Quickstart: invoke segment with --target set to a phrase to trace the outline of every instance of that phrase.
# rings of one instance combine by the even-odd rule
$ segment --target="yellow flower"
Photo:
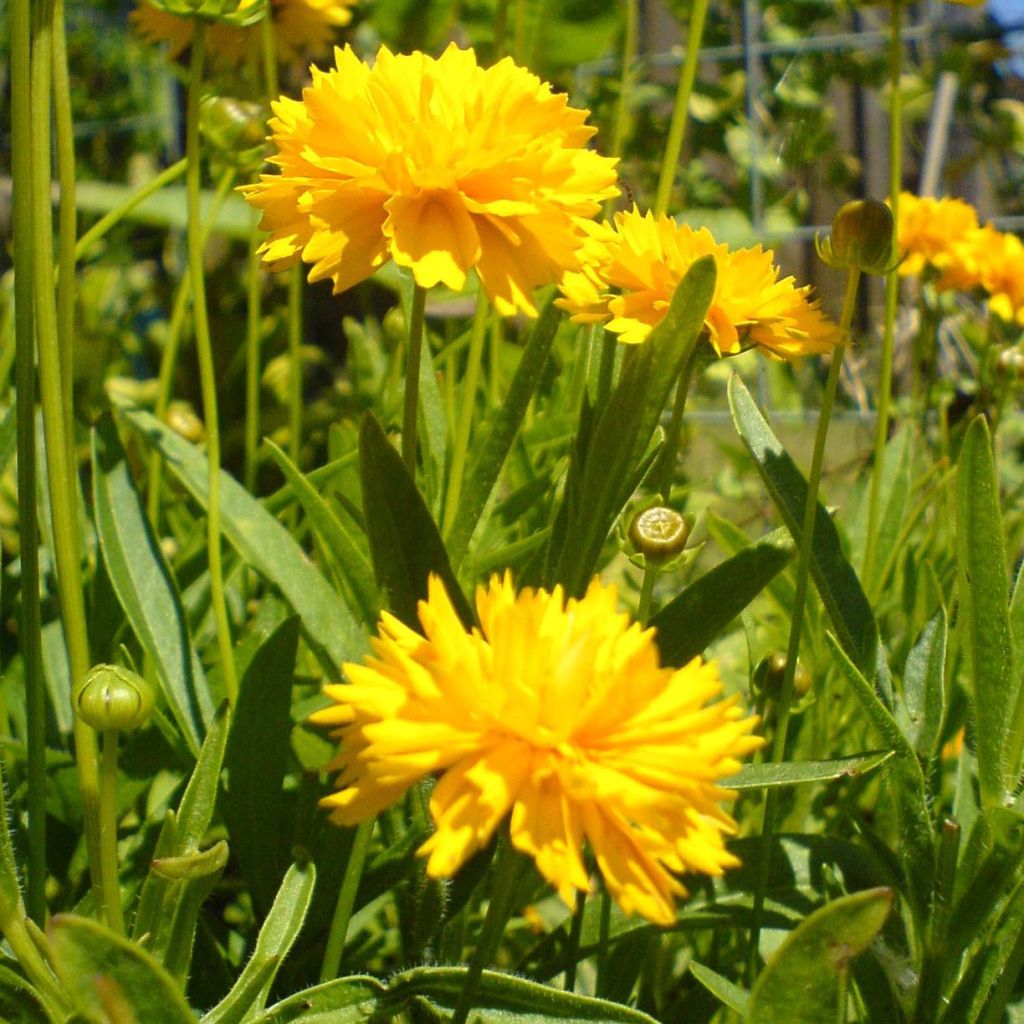
[[[705,323],[712,344],[719,355],[740,352],[745,344],[755,344],[773,356],[788,358],[829,350],[841,340],[837,327],[828,321],[805,287],[797,287],[792,277],[780,279],[773,253],[758,246],[734,250],[714,240],[708,229],[693,229],[666,216],[642,215],[635,206],[632,211],[616,213],[614,228],[593,228],[581,253],[586,262],[582,270],[565,275],[560,286],[564,297],[558,304],[569,310],[575,322],[608,321],[606,327],[626,343],[641,343],[666,312],[674,290],[693,263],[703,255],[713,254],[717,267],[717,285]]]
[[[462,288],[469,270],[474,267],[500,314],[537,313],[531,293],[536,286],[556,280],[565,269],[576,266],[585,221],[597,212],[601,201],[616,194],[614,161],[584,148],[595,130],[584,123],[588,112],[569,107],[565,97],[507,58],[490,68],[479,68],[474,52],[451,45],[438,60],[420,53],[397,55],[382,47],[371,69],[348,48],[336,51],[336,68],[324,72],[313,68],[313,85],[304,90],[302,102],[283,98],[274,106],[273,139],[280,151],[272,160],[282,170],[243,190],[251,203],[263,211],[262,227],[270,233],[260,251],[265,263],[276,270],[303,260],[313,264],[309,280],[332,279],[337,293],[363,280],[390,259],[411,270],[418,285]]]
[[[419,613],[423,637],[385,612],[372,656],[362,665],[345,665],[349,683],[325,688],[335,705],[313,715],[314,722],[333,727],[342,747],[330,768],[339,770],[339,791],[323,800],[336,824],[349,825],[369,818],[394,803],[425,775],[439,774],[429,805],[437,830],[420,849],[432,877],[448,877],[485,844],[507,816],[512,846],[534,858],[538,869],[569,905],[590,884],[580,848],[586,839],[609,890],[624,911],[664,925],[675,921],[673,898],[686,895],[675,874],[690,871],[718,875],[738,861],[724,849],[723,834],[734,832],[735,824],[718,803],[732,794],[716,782],[738,770],[738,759],[761,745],[734,699],[717,700],[723,687],[715,666],[696,658],[682,669],[661,668],[653,634],[615,610],[616,591],[595,579],[583,599],[564,601],[561,589],[515,591],[508,573],[476,592],[480,630],[465,631],[441,582],[433,576]]]
[[[336,29],[351,22],[351,8],[357,0],[271,0],[278,59],[285,63],[323,52],[332,41]],[[135,28],[143,38],[152,43],[166,43],[169,58],[175,59],[191,46],[194,29],[193,20],[160,11],[145,0],[141,1],[130,17]],[[211,59],[221,66],[232,67],[242,63],[259,43],[259,24],[240,28],[213,22],[208,29],[207,44]]]
[[[989,293],[988,307],[1004,320],[1024,326],[1024,242],[1016,235],[1000,231],[987,224],[977,232],[969,247],[972,253],[971,268],[976,271],[981,285]]]
[[[904,276],[920,274],[928,265],[940,272],[939,288],[963,288],[963,284],[952,283],[952,279],[940,280],[947,270],[962,280],[963,267],[957,267],[958,259],[955,251],[979,226],[977,214],[973,207],[961,200],[954,198],[919,197],[903,191],[899,198],[897,222],[897,239],[899,253],[904,257],[899,267],[899,273]]]

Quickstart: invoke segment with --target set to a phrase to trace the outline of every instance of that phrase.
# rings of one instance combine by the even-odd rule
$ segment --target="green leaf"
[[[891,908],[894,893],[889,888],[878,888],[842,897],[817,910],[789,935],[758,977],[750,996],[747,1024],[818,1024],[839,1019],[841,979],[848,974],[850,961],[868,947],[883,926]]]
[[[316,880],[316,872],[312,864],[296,865],[289,868],[272,907],[261,928],[253,954],[232,989],[216,1007],[203,1017],[204,1024],[238,1024],[246,1015],[262,1010],[278,967],[287,955],[300,932],[312,899]]]
[[[264,438],[264,443],[290,485],[321,541],[341,567],[345,583],[350,588],[361,616],[366,623],[372,625],[376,623],[379,610],[379,598],[372,581],[372,566],[351,536],[347,528],[281,448],[268,438]]]
[[[437,373],[432,357],[430,344],[426,343],[422,346],[420,368],[420,386],[418,408],[418,420],[426,486],[425,491],[432,513],[437,517],[440,511],[445,483],[445,468],[447,456],[447,418],[437,379]]]
[[[56,971],[78,1009],[90,1020],[104,1024],[108,1019],[104,1005],[104,981],[108,979],[117,986],[119,997],[127,1001],[138,1022],[148,1024],[193,1024],[195,1018],[176,984],[155,959],[141,947],[114,934],[97,922],[68,914],[52,917],[47,930]]]
[[[454,569],[458,571],[477,525],[490,497],[519,430],[549,354],[561,316],[552,299],[543,309],[531,332],[501,408],[496,412],[469,468],[465,487],[447,541]]]
[[[761,592],[789,561],[794,547],[788,539],[768,538],[751,545],[712,569],[685,589],[661,609],[651,620],[650,625],[657,629],[657,638],[662,664],[681,667],[704,650]]]
[[[691,975],[695,978],[714,996],[727,1007],[741,1017],[745,1017],[748,1011],[750,995],[747,991],[722,976],[708,967],[696,961],[691,961],[688,968]]]
[[[51,1024],[51,1020],[38,993],[26,980],[4,966],[0,966],[0,1019],[7,1024]]]
[[[998,487],[988,426],[981,414],[970,425],[964,439],[957,466],[957,500],[956,533],[958,570],[959,630],[967,665],[967,678],[973,706],[975,726],[974,734],[982,805],[999,806],[1006,792],[1013,788],[1015,771],[1024,747],[1020,716],[1024,708],[1024,680],[1012,679],[1013,651],[1010,637],[1008,579]]]
[[[473,621],[472,613],[455,577],[437,526],[397,451],[390,444],[376,419],[368,412],[363,419],[360,432],[360,469],[363,492],[363,508],[377,582],[387,597],[388,606],[397,617],[414,628],[418,626],[417,601],[426,598],[428,578],[432,572],[440,577],[460,618],[468,625]]]
[[[181,600],[143,509],[112,416],[108,411],[99,419],[92,432],[93,486],[96,529],[109,577],[134,633],[154,665],[167,703],[192,752],[197,754],[213,709],[202,666],[191,641]]]
[[[948,626],[945,609],[941,607],[926,625],[908,655],[904,669],[902,699],[897,706],[897,720],[908,740],[920,757],[930,761],[938,753],[945,714],[946,696],[945,679]]]
[[[870,678],[875,675],[881,656],[877,626],[869,604],[855,572],[843,552],[838,533],[830,516],[819,501],[813,538],[811,569],[816,585],[842,645],[857,667]],[[796,543],[800,542],[807,487],[805,478],[765,421],[743,383],[734,375],[729,382],[729,400],[735,426],[752,457],[781,516]]]
[[[632,354],[593,429],[577,487],[566,489],[566,501],[571,503],[555,575],[557,582],[562,582],[570,596],[582,596],[598,563],[604,542],[630,495],[634,471],[644,457],[683,365],[698,343],[716,283],[716,264],[710,255],[696,261],[676,289],[664,318]]]
[[[929,904],[934,871],[933,838],[926,784],[917,756],[894,718],[882,702],[875,689],[864,677],[843,650],[833,634],[826,633],[827,642],[852,695],[884,745],[893,751],[894,756],[889,764],[894,797],[893,801],[900,824],[902,843],[901,852],[913,906],[922,915]]]
[[[228,474],[222,471],[220,480],[222,521],[226,537],[246,563],[278,587],[300,617],[305,634],[315,650],[324,654],[336,670],[346,661],[359,659],[367,647],[365,632],[350,610],[310,561],[285,527],[275,519],[239,484]],[[204,509],[209,495],[207,461],[200,451],[143,410],[125,406],[119,411],[134,428],[161,452],[167,467]]]
[[[745,790],[781,787],[847,778],[855,778],[867,774],[886,763],[894,756],[892,751],[876,751],[832,760],[797,762],[767,763],[746,766],[733,776],[722,779],[720,784],[726,788],[740,791]]]
[[[603,1024],[655,1024],[654,1019],[639,1011],[619,1004],[569,993],[514,976],[486,970],[481,977],[474,1006],[470,1018],[483,1024],[495,1024],[513,1019],[519,1024],[538,1024],[555,1021],[571,1024],[585,1021]],[[453,1010],[465,983],[467,967],[420,967],[398,974],[389,985],[389,996],[424,996],[444,1010]]]
[[[287,860],[287,828],[284,811],[283,786],[288,762],[291,726],[290,706],[299,634],[298,619],[293,617],[280,624],[264,641],[253,656],[241,680],[225,753],[226,784],[222,804],[233,851],[245,876],[251,884],[253,897],[260,912],[270,904]]]
[[[249,1024],[367,1024],[378,1019],[382,1021],[389,1018],[376,1018],[375,1014],[385,994],[385,986],[372,977],[355,976],[340,979],[304,990],[279,1003],[250,1020]]]

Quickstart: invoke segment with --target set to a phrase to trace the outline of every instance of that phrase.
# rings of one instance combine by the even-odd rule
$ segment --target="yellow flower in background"
[[[717,243],[707,229],[695,229],[664,216],[657,217],[634,210],[616,214],[613,228],[593,228],[581,253],[587,260],[583,270],[565,275],[560,285],[564,298],[559,301],[577,323],[607,321],[606,327],[626,343],[641,343],[666,312],[675,289],[693,263],[703,255],[714,255],[717,267],[717,285],[705,323],[711,343],[720,355],[736,353],[753,343],[775,357],[788,358],[829,351],[840,341],[838,328],[827,319],[810,296],[810,288],[797,286],[791,277],[780,279],[773,252],[758,246],[733,250],[723,243]]]
[[[948,270],[962,280],[964,268],[958,265],[956,248],[965,242],[979,227],[978,216],[973,207],[960,199],[923,197],[904,192],[899,197],[897,221],[897,237],[898,249],[903,258],[898,271],[903,276],[917,275],[929,266],[940,272],[940,287],[961,288],[965,285],[942,281],[941,275]]]
[[[351,8],[357,0],[271,0],[278,59],[285,63],[324,52],[333,40],[337,29],[349,23],[352,16]],[[191,46],[194,28],[193,20],[167,13],[142,0],[130,16],[136,31],[149,42],[167,44],[168,56],[174,60]],[[259,43],[259,24],[241,28],[214,22],[207,31],[208,51],[213,61],[222,66],[231,67],[242,63]]]
[[[609,890],[624,911],[664,925],[675,921],[674,899],[686,894],[675,874],[694,871],[718,876],[738,861],[724,849],[723,836],[736,828],[719,803],[733,794],[716,783],[762,742],[751,734],[756,719],[744,716],[734,697],[720,701],[722,685],[716,666],[696,658],[682,669],[661,668],[653,634],[616,611],[616,591],[595,579],[583,599],[565,601],[562,592],[526,589],[517,594],[507,573],[476,592],[480,629],[466,632],[439,578],[430,578],[428,598],[419,604],[422,637],[385,612],[372,656],[364,664],[344,666],[349,683],[325,688],[334,705],[312,716],[312,722],[332,727],[341,749],[329,769],[339,771],[339,791],[323,800],[336,824],[349,825],[365,820],[398,801],[409,788],[430,773],[439,776],[429,804],[436,831],[420,849],[432,877],[448,877],[488,841],[507,816],[512,846],[529,856],[569,906],[589,882],[580,847],[587,840]]]
[[[979,230],[972,246],[976,266],[981,285],[988,294],[988,307],[1005,321],[1024,326],[1024,242],[1017,236],[987,225]]]
[[[260,251],[265,264],[276,270],[303,260],[312,264],[309,280],[331,279],[338,293],[365,279],[390,259],[411,270],[419,286],[461,289],[473,267],[500,314],[535,313],[533,288],[556,280],[566,268],[575,267],[585,221],[598,212],[602,200],[616,195],[614,161],[585,148],[595,129],[584,124],[588,112],[570,107],[565,97],[507,58],[487,69],[478,66],[474,52],[451,45],[438,60],[421,53],[395,55],[383,47],[370,68],[348,48],[336,51],[336,69],[316,70],[301,102],[282,97],[270,122],[278,153],[272,160],[281,171],[244,190],[249,201],[263,212],[261,226],[270,233]]]

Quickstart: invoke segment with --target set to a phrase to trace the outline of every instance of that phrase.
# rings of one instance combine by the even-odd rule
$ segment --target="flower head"
[[[576,266],[585,221],[596,213],[602,200],[616,194],[614,162],[584,147],[596,130],[584,124],[588,112],[569,107],[565,97],[507,58],[490,68],[478,67],[474,52],[451,45],[437,60],[421,53],[397,55],[382,47],[371,69],[348,48],[336,51],[336,67],[326,72],[313,68],[313,84],[304,90],[302,101],[279,100],[271,124],[280,172],[244,189],[249,202],[263,211],[262,227],[271,234],[260,250],[266,264],[276,269],[303,261],[313,264],[309,280],[332,279],[337,293],[365,279],[389,259],[412,271],[418,285],[460,288],[473,267],[500,313],[535,312],[532,288],[556,280],[565,269]]]
[[[788,358],[829,350],[841,340],[839,332],[809,297],[810,288],[797,287],[792,277],[780,279],[773,252],[757,247],[732,250],[725,244],[717,243],[706,228],[695,229],[664,216],[642,215],[635,206],[632,211],[616,213],[614,228],[593,228],[582,252],[587,261],[582,271],[566,275],[560,285],[564,298],[559,301],[577,323],[607,321],[606,327],[626,343],[641,343],[666,313],[674,290],[698,257],[713,254],[717,268],[717,284],[705,324],[711,343],[719,355],[739,352],[745,344],[757,345],[773,356]]]
[[[956,198],[919,197],[903,191],[899,198],[897,218],[897,240],[899,252],[905,256],[898,269],[902,276],[918,275],[927,267],[933,267],[940,275],[940,287],[963,287],[959,285],[941,282],[945,271],[962,272],[962,268],[957,268],[958,259],[956,251],[979,226],[977,213],[972,206]]]
[[[288,62],[323,52],[332,41],[335,31],[351,21],[351,8],[357,0],[270,0],[278,59]],[[130,17],[136,29],[149,43],[165,42],[168,46],[168,57],[175,59],[188,49],[192,41],[195,26],[191,18],[177,16],[159,9],[147,0],[141,1]],[[220,66],[233,67],[242,63],[253,48],[259,45],[259,25],[242,27],[215,23],[209,29],[208,43],[210,55]]]
[[[313,715],[314,722],[333,727],[342,747],[330,768],[339,770],[339,791],[322,801],[339,825],[363,821],[390,805],[426,774],[439,774],[429,805],[437,830],[421,848],[430,876],[450,876],[487,841],[507,816],[513,847],[534,857],[538,869],[571,907],[575,893],[589,887],[580,847],[587,840],[610,891],[623,909],[664,925],[674,920],[673,899],[686,893],[674,874],[690,870],[716,875],[738,862],[724,849],[723,836],[736,826],[718,803],[732,794],[716,783],[739,768],[738,758],[759,747],[752,718],[744,717],[734,698],[719,700],[722,684],[715,666],[696,658],[680,670],[660,666],[654,635],[615,610],[615,589],[594,581],[583,599],[565,601],[560,589],[515,592],[509,574],[477,590],[480,630],[465,631],[439,578],[431,577],[427,600],[419,603],[422,636],[385,613],[371,659],[344,669],[351,683],[326,687],[335,705]]]

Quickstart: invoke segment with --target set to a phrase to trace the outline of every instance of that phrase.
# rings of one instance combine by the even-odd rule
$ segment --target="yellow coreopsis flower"
[[[390,806],[425,775],[439,774],[429,804],[436,831],[420,849],[432,877],[449,877],[488,840],[506,817],[513,847],[533,857],[539,870],[569,905],[590,884],[580,848],[588,842],[608,888],[623,910],[663,925],[675,921],[674,899],[686,894],[675,874],[690,871],[718,875],[737,862],[722,841],[736,826],[718,804],[732,794],[716,782],[739,769],[738,759],[761,745],[734,699],[718,700],[723,686],[715,665],[696,658],[680,670],[660,666],[653,634],[617,611],[615,589],[594,581],[583,599],[565,601],[561,589],[515,591],[508,573],[476,592],[480,629],[466,632],[439,578],[430,578],[428,599],[418,606],[424,636],[384,613],[372,656],[363,665],[345,665],[349,683],[325,688],[335,705],[313,715],[314,722],[333,727],[341,749],[329,768],[339,770],[339,791],[323,801],[337,824],[352,825]]]
[[[978,216],[973,207],[960,199],[923,197],[904,192],[899,197],[897,220],[897,239],[898,249],[903,258],[899,266],[899,273],[904,276],[919,274],[929,266],[939,271],[939,288],[958,288],[971,287],[963,277],[964,270],[956,250],[979,228]],[[943,281],[947,271],[951,276]]]
[[[972,253],[969,257],[972,272],[976,272],[982,287],[988,294],[988,307],[1005,321],[1024,325],[1024,242],[1016,235],[998,230],[989,225],[980,228],[966,248]]]
[[[569,107],[565,96],[507,58],[490,68],[478,67],[474,52],[451,45],[438,60],[421,53],[397,55],[382,47],[371,69],[348,48],[336,51],[336,69],[316,70],[301,102],[281,98],[271,123],[280,171],[243,190],[251,203],[263,211],[261,226],[271,234],[260,250],[265,263],[276,270],[302,260],[313,264],[309,280],[331,279],[338,293],[365,279],[390,259],[412,271],[418,285],[460,288],[473,267],[500,314],[536,313],[532,289],[557,279],[566,268],[576,266],[585,221],[598,211],[601,201],[616,194],[614,161],[585,148],[595,129],[584,124],[588,112]]]
[[[643,214],[636,208],[616,214],[613,228],[593,228],[582,252],[587,262],[581,271],[565,275],[560,285],[564,298],[559,301],[577,323],[607,321],[606,327],[626,343],[641,343],[667,311],[674,290],[695,260],[710,253],[717,264],[717,285],[705,323],[711,343],[720,355],[735,353],[753,343],[775,357],[788,358],[828,351],[840,341],[838,328],[824,316],[807,287],[798,287],[792,277],[780,279],[773,252],[758,246],[733,250],[715,240],[706,228],[695,229],[663,215]]]
[[[336,29],[350,23],[355,0],[270,0],[278,59],[292,61],[324,52],[333,39]],[[169,58],[175,59],[191,46],[194,31],[193,20],[160,11],[145,0],[141,1],[130,17],[136,29],[147,41],[167,44]],[[259,26],[237,27],[214,22],[208,30],[208,48],[212,60],[222,66],[230,67],[240,64],[254,48],[259,46]]]

